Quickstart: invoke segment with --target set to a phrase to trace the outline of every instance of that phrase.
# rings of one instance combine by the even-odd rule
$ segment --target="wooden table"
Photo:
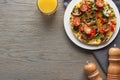
[[[84,75],[83,67],[85,64],[86,60],[90,60],[96,62],[97,66],[99,69],[101,73],[100,73],[103,78],[105,78],[105,74],[102,71],[94,58],[90,52],[82,49],[70,41],[66,34],[64,29],[63,22],[64,11],[65,9],[63,5],[63,1],[62,0],[58,0],[59,3],[57,11],[54,15],[50,16],[46,16],[41,14],[37,8],[36,5],[36,0],[0,0],[0,80],[88,80],[85,74]]]

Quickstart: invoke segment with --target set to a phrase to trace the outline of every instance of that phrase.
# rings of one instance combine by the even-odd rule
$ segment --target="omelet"
[[[115,31],[116,27],[116,17],[113,9],[106,1],[102,0],[82,0],[82,1],[76,4],[73,9],[71,13],[70,19],[70,23],[72,31],[75,37],[81,42],[85,44],[92,45],[98,45],[108,42]]]

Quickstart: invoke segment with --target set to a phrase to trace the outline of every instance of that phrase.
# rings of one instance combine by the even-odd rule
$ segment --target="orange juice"
[[[37,4],[39,9],[41,9],[39,10],[45,14],[49,15],[55,12],[57,7],[57,0],[38,0]]]

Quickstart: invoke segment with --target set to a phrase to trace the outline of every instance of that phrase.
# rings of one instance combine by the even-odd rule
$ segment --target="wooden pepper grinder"
[[[87,63],[84,67],[84,69],[86,73],[88,76],[89,80],[102,80],[101,76],[100,78],[99,72],[97,68],[95,63],[93,62],[87,62]]]
[[[120,49],[116,47],[112,47],[114,48],[110,48],[109,51],[109,64],[108,69],[107,80],[120,80]]]

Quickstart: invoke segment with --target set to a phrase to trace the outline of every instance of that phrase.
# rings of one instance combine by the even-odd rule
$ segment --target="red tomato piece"
[[[85,3],[89,9],[90,7],[91,9],[90,3],[91,2],[85,2]]]
[[[87,5],[85,4],[83,4],[80,8],[81,11],[83,12],[87,11]]]
[[[84,31],[84,26],[81,26],[80,29],[80,31]]]
[[[90,38],[92,39],[95,35],[97,31],[93,29],[91,32],[91,34]]]
[[[109,31],[109,28],[105,29],[104,27],[103,30],[105,33]]]
[[[105,33],[109,31],[110,30],[109,27],[107,28],[104,27],[104,24],[102,28],[101,27],[99,32],[101,33]]]
[[[109,29],[110,27],[111,31],[114,31],[115,29],[115,25],[111,24],[109,24]]]
[[[74,26],[79,26],[81,21],[79,17],[75,17],[74,19],[73,17],[72,24]]]
[[[95,35],[96,34],[96,30],[94,29],[90,32]]]
[[[98,0],[96,1],[96,5],[98,8],[102,8],[104,5],[104,4],[103,0]]]
[[[91,35],[92,29],[88,27],[84,27],[84,29],[85,33],[89,35],[90,33]]]
[[[100,28],[99,32],[101,33],[105,33],[104,32],[103,28]]]
[[[115,25],[116,24],[115,20],[111,20],[111,23]]]

